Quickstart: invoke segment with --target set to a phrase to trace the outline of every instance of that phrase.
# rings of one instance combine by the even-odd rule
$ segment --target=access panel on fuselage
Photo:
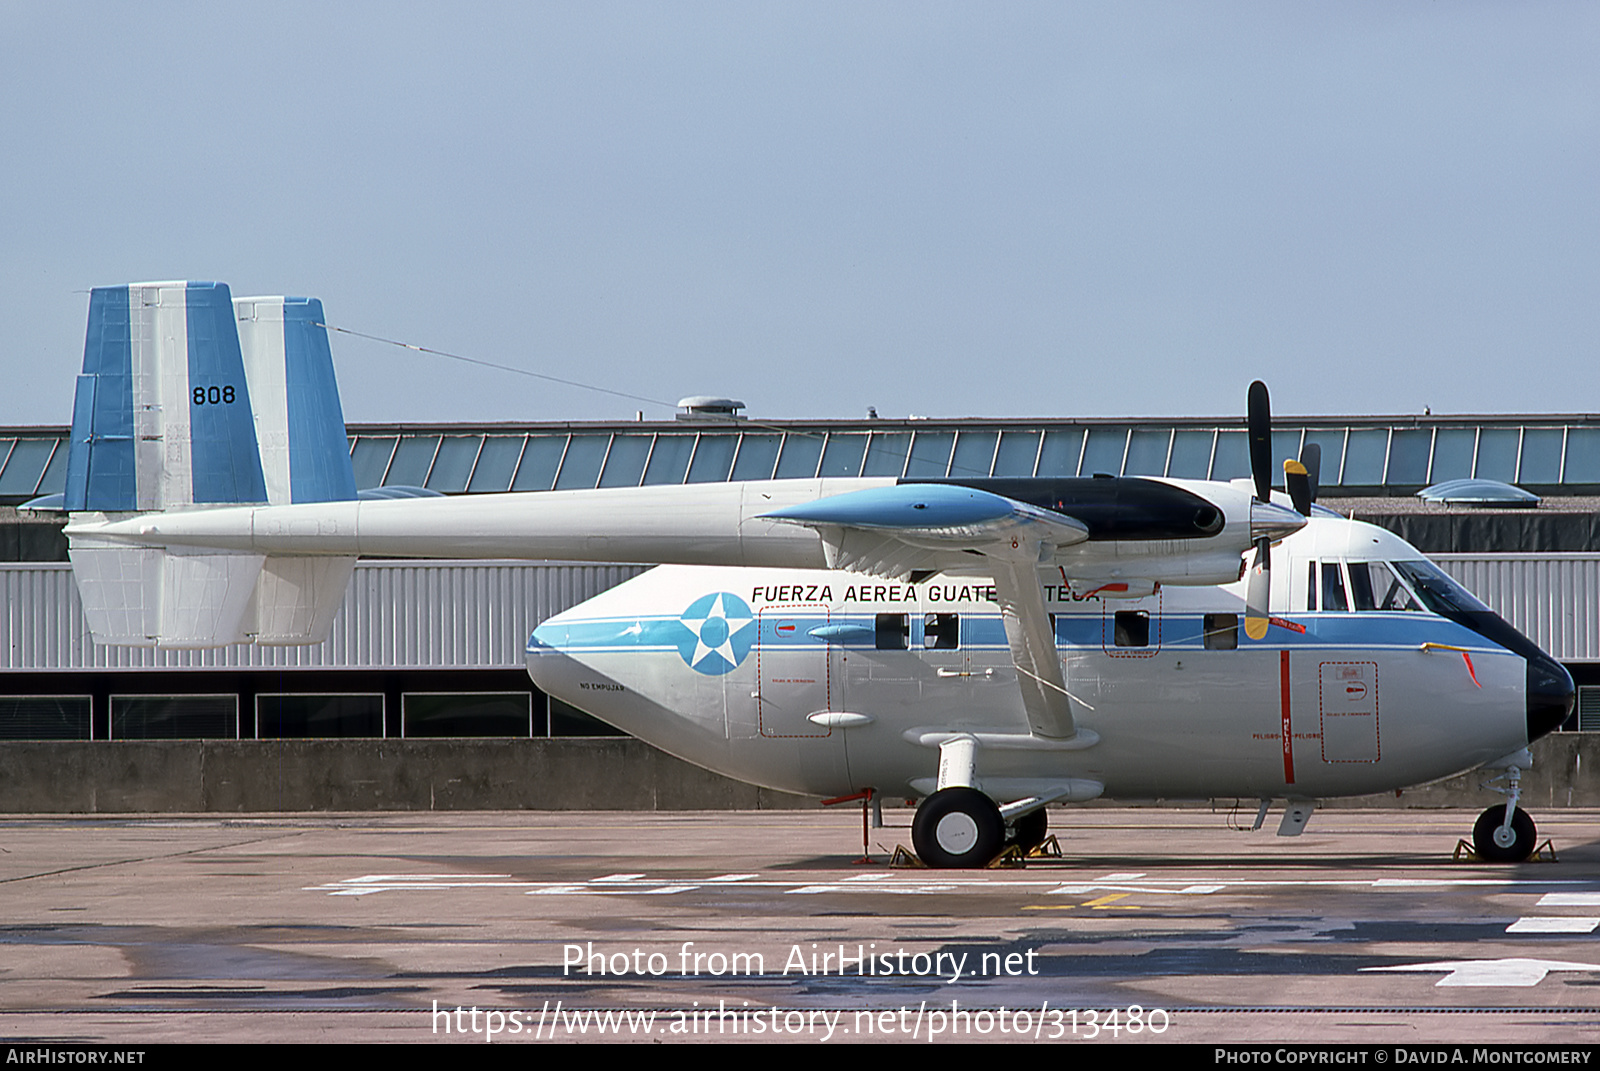
[[[831,623],[831,609],[825,604],[765,605],[758,610],[756,724],[759,736],[782,738],[829,736],[831,730],[807,720],[809,714],[833,709],[834,653],[826,639],[813,635],[814,630],[825,628]]]

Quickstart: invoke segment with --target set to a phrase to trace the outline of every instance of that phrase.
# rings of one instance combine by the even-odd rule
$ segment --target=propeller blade
[[[1313,504],[1317,500],[1320,482],[1320,471],[1321,449],[1318,443],[1308,443],[1302,448],[1300,462],[1307,472],[1309,481],[1309,501]]]
[[[1256,380],[1249,388],[1247,402],[1247,425],[1252,475],[1254,480],[1257,499],[1264,502],[1270,501],[1272,478],[1272,452],[1270,402],[1267,387],[1262,381]]]
[[[1248,579],[1246,602],[1245,633],[1251,640],[1260,640],[1266,637],[1269,626],[1270,584],[1270,540],[1264,537],[1257,542],[1255,560]]]
[[[1306,466],[1301,462],[1286,458],[1283,464],[1285,475],[1285,484],[1295,510],[1303,515],[1309,514],[1312,501],[1311,481]]]

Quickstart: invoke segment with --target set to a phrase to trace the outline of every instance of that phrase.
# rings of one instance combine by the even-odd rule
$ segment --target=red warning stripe
[[[1281,721],[1281,730],[1283,750],[1285,783],[1293,785],[1295,781],[1292,746],[1290,687],[1290,653],[1287,649],[1280,651]]]

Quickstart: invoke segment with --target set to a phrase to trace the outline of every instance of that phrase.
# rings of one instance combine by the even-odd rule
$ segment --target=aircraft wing
[[[920,569],[944,569],[973,565],[972,555],[1033,564],[1048,562],[1056,549],[1088,540],[1089,528],[1074,518],[983,490],[956,485],[912,483],[873,488],[827,497],[762,514],[766,518],[814,528],[824,541],[830,566],[883,576],[903,576]]]
[[[1071,739],[1078,733],[1052,627],[1036,572],[1039,565],[1051,560],[1057,548],[1082,542],[1090,536],[1087,526],[1072,517],[974,488],[940,484],[902,484],[833,496],[767,513],[766,517],[815,528],[824,541],[831,566],[882,575],[904,575],[914,569],[971,568],[974,555],[989,559],[1029,725],[1035,735],[1057,740]]]

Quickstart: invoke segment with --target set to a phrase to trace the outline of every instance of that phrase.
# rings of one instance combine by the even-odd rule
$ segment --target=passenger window
[[[924,645],[925,649],[952,650],[959,648],[959,616],[955,614],[926,614],[924,625]]]
[[[1114,620],[1114,644],[1119,647],[1149,647],[1149,614],[1144,611],[1117,611]]]
[[[1204,614],[1204,648],[1211,650],[1233,650],[1238,648],[1238,615],[1229,613],[1223,614]]]
[[[904,614],[877,614],[875,620],[875,647],[879,650],[906,650],[909,646],[909,617]]]
[[[1326,611],[1338,611],[1343,612],[1349,609],[1340,565],[1335,562],[1324,562],[1321,567],[1322,571],[1322,608]]]

